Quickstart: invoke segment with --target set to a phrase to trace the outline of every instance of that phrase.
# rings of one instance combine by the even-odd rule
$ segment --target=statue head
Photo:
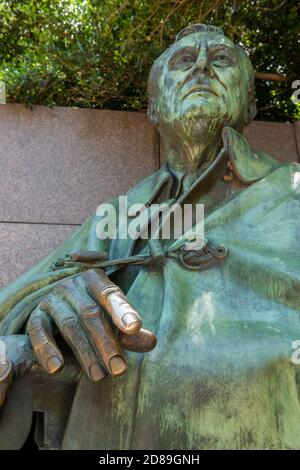
[[[250,60],[244,50],[226,37],[221,29],[210,25],[196,24],[184,29],[178,34],[174,43],[160,55],[153,65],[150,73],[148,85],[149,101],[148,115],[151,121],[156,124],[163,139],[169,141],[169,147],[176,138],[192,142],[196,139],[211,139],[219,133],[224,126],[230,126],[240,131],[255,116],[254,75]]]

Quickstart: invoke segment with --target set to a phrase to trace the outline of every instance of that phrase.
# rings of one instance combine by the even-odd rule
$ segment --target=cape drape
[[[117,379],[107,378],[95,385],[83,377],[80,381],[70,415],[63,445],[64,449],[181,449],[300,448],[300,410],[297,385],[298,367],[292,362],[293,342],[300,339],[300,164],[279,164],[262,152],[252,151],[244,138],[231,128],[224,128],[223,137],[232,167],[241,180],[250,185],[234,197],[215,208],[205,219],[205,237],[215,244],[225,246],[229,252],[225,260],[200,272],[186,269],[173,258],[158,266],[147,265],[140,268],[127,293],[128,299],[141,314],[145,328],[156,332],[158,345],[151,353],[141,354],[128,353],[128,373]],[[64,245],[0,293],[1,334],[12,334],[18,332],[35,304],[62,278],[76,274],[80,268],[67,268],[52,272],[48,269],[54,260],[79,249],[106,251],[111,259],[128,256],[133,252],[134,242],[130,240],[99,241],[96,234],[97,215],[93,215]],[[128,192],[129,201],[150,204],[156,192],[172,187],[172,176],[165,166]],[[117,198],[111,202],[117,207]]]

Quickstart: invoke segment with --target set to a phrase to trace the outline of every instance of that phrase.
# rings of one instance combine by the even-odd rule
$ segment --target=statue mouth
[[[197,85],[193,86],[184,94],[183,99],[184,99],[192,94],[196,93],[200,93],[203,92],[212,94],[216,96],[220,96],[209,86],[204,84],[202,85]]]

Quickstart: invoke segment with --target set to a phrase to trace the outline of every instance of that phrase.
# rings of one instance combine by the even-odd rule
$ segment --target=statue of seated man
[[[149,118],[159,132],[166,162],[163,167],[127,192],[128,208],[137,203],[145,208],[141,215],[129,213],[125,225],[139,221],[139,237],[121,236],[124,231],[124,218],[120,218],[118,197],[110,201],[118,216],[115,237],[105,238],[100,232],[108,215],[96,213],[81,226],[65,244],[2,291],[0,295],[0,335],[6,347],[6,361],[0,365],[0,398],[2,417],[19,376],[51,374],[58,379],[75,367],[78,383],[63,434],[61,449],[300,449],[300,410],[297,385],[297,361],[292,360],[294,342],[300,339],[300,165],[292,163],[281,165],[265,153],[252,150],[240,132],[255,116],[254,75],[250,60],[242,48],[228,39],[220,29],[211,25],[195,24],[178,33],[175,41],[154,63],[149,76]],[[204,238],[197,237],[197,226],[192,226],[179,237],[162,237],[163,226],[174,217],[174,206],[188,206],[204,205],[205,215]],[[148,238],[144,236],[151,224],[151,206],[163,203],[169,208],[158,219],[157,231]]]

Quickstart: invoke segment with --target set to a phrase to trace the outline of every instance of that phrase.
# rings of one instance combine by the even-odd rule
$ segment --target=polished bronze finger
[[[38,361],[45,369],[49,374],[53,374],[59,371],[63,366],[64,362],[63,357],[56,343],[52,334],[52,329],[50,319],[47,313],[39,306],[32,312],[32,313],[29,319],[27,329],[34,352]]]
[[[104,364],[110,374],[114,376],[121,376],[127,369],[127,362],[123,352],[116,340],[110,324],[106,318],[104,313],[104,311],[100,317],[89,317],[88,311],[82,318],[91,336],[96,347],[100,354]]]
[[[111,317],[118,329],[129,335],[138,333],[142,325],[142,322],[140,317],[136,310],[132,307],[119,287],[112,283],[106,274],[100,269],[87,270],[83,275],[90,293]]]
[[[71,348],[86,374],[92,381],[98,381],[104,378],[106,374],[98,360],[92,346],[87,339],[86,334],[75,312],[67,302],[60,297],[60,291],[54,290],[54,292],[42,300],[40,307],[48,313],[53,319],[62,335]]]
[[[6,362],[4,363],[0,363],[0,410],[3,405],[9,388],[12,382],[13,376],[13,368],[12,363],[9,358],[6,358]]]
[[[115,338],[113,330],[101,307],[84,291],[80,281],[75,279],[73,283],[65,283],[62,294],[64,298],[73,308],[78,314],[83,324],[89,333],[96,349],[99,353],[105,367],[111,375],[118,376],[124,373],[127,368],[127,363],[123,352]]]
[[[157,343],[157,339],[154,333],[144,329],[140,329],[138,333],[134,335],[128,335],[121,332],[119,338],[119,342],[122,347],[130,351],[137,352],[147,352],[152,351],[155,347]]]

